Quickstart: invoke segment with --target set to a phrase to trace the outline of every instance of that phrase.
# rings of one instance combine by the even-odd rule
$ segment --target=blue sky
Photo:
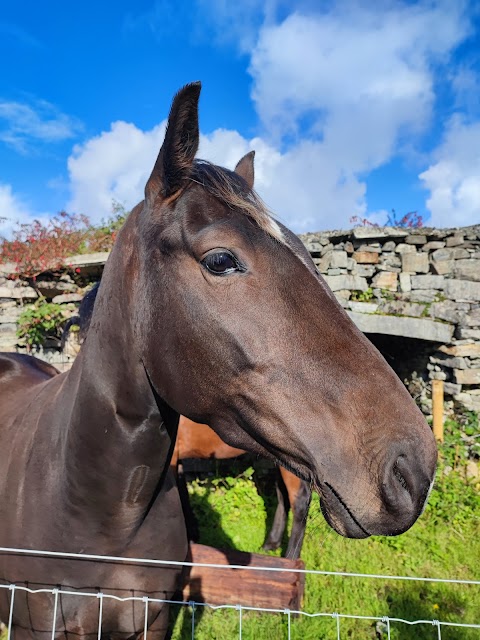
[[[4,62],[0,79],[0,215],[8,219],[0,225],[0,233],[9,234],[14,220],[26,221],[65,210],[87,214],[94,222],[110,214],[112,199],[130,207],[142,198],[143,188],[161,143],[171,97],[186,81],[201,80],[203,85],[200,108],[201,156],[232,168],[243,153],[256,148],[256,188],[277,216],[298,232],[348,227],[354,214],[382,223],[391,207],[401,214],[415,209],[437,227],[480,223],[480,3],[457,0],[410,2],[387,0],[375,3],[359,0],[330,1],[180,0],[90,2],[74,5],[54,0],[44,3],[28,1],[3,5],[0,20],[0,59]]]

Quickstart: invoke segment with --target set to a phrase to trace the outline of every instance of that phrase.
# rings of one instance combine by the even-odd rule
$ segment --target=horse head
[[[320,494],[323,511],[329,524],[341,535],[359,538],[374,534],[393,535],[407,530],[422,512],[434,475],[437,455],[434,438],[419,409],[383,357],[347,316],[314,266],[308,251],[293,233],[274,220],[253,189],[254,176],[253,153],[247,154],[233,172],[195,158],[199,142],[198,107],[200,83],[185,86],[174,98],[163,144],[145,189],[145,200],[132,211],[111,252],[113,260],[128,260],[129,277],[134,286],[126,289],[125,305],[132,310],[135,355],[141,361],[156,396],[176,412],[210,426],[230,445],[273,458],[309,482]]]

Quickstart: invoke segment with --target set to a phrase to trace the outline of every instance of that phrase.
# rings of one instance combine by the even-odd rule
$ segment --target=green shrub
[[[22,311],[18,321],[17,335],[20,340],[29,350],[43,346],[47,339],[60,340],[62,332],[62,327],[66,320],[61,304],[49,303],[42,300]]]

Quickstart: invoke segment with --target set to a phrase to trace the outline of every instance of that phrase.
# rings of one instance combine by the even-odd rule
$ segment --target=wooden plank
[[[188,561],[197,563],[220,564],[226,568],[193,567],[190,571],[182,594],[185,601],[205,602],[216,605],[225,604],[238,604],[246,606],[299,610],[302,604],[304,590],[305,574],[293,573],[291,569],[305,569],[303,561],[243,552],[234,550],[221,550],[203,545],[191,543],[190,547]],[[261,571],[253,571],[238,569],[228,569],[229,565],[277,567],[285,570],[281,572]]]

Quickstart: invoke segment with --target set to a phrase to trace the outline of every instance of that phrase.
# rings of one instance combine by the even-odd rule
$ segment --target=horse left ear
[[[252,150],[240,159],[236,166],[234,171],[244,179],[248,185],[250,189],[253,189],[254,181],[254,160],[255,152],[256,151]]]
[[[201,82],[194,82],[183,87],[174,97],[169,116],[164,140],[154,167],[145,188],[145,199],[148,204],[152,204],[158,196],[166,199],[178,192],[184,185],[190,173],[199,143],[198,105],[201,86]]]

